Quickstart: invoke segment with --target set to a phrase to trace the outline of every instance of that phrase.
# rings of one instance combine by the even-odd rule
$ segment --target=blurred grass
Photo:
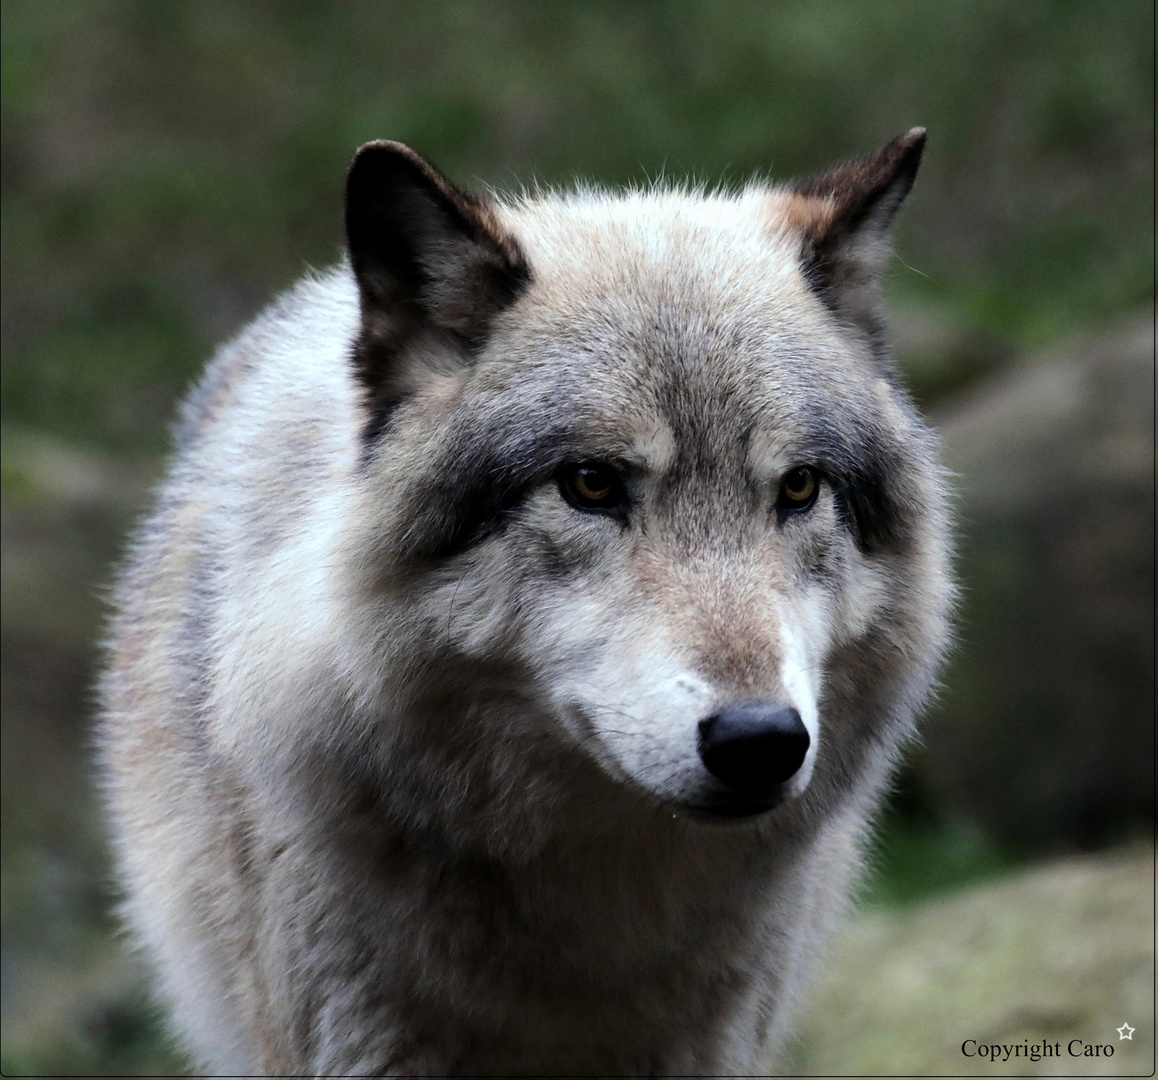
[[[1145,2],[1024,4],[1002,0],[900,0],[886,4],[743,0],[551,4],[223,2],[12,2],[2,5],[3,416],[122,454],[161,449],[171,402],[213,346],[308,265],[333,262],[341,245],[340,192],[344,168],[358,143],[382,135],[411,141],[454,176],[507,186],[536,178],[551,183],[582,175],[617,184],[662,175],[741,180],[755,172],[787,177],[869,149],[917,122],[931,129],[927,164],[901,224],[901,256],[889,283],[896,298],[1021,346],[1040,343],[1135,305],[1149,295],[1151,275],[1152,6]]]
[[[876,838],[869,860],[870,869],[860,899],[863,904],[874,907],[902,907],[920,903],[936,895],[1005,875],[1026,865],[1029,859],[1026,854],[998,843],[974,823],[959,820],[946,823],[907,820],[888,814]]]

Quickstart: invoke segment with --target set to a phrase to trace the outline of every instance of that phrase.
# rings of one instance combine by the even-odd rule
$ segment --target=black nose
[[[755,797],[768,796],[779,785],[794,776],[803,763],[810,744],[810,737],[796,709],[778,704],[754,703],[733,706],[723,709],[699,723],[699,754],[706,769],[736,793]]]

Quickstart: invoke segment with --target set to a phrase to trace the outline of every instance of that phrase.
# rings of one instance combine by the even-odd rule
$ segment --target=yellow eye
[[[622,509],[624,498],[623,488],[616,470],[608,465],[594,463],[566,467],[558,474],[561,493],[570,504],[580,509],[591,510],[618,511]]]
[[[806,509],[812,505],[818,493],[819,483],[815,470],[807,466],[800,466],[789,471],[782,480],[776,506],[782,510],[797,511]]]

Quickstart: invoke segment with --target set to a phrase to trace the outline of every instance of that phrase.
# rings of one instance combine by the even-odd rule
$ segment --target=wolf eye
[[[568,503],[579,509],[612,512],[620,512],[625,501],[622,483],[616,470],[608,464],[587,463],[578,465],[565,466],[557,476],[561,493]]]
[[[782,511],[800,511],[808,509],[815,501],[819,488],[819,482],[815,470],[807,466],[800,466],[789,471],[782,480],[777,499],[777,508]]]

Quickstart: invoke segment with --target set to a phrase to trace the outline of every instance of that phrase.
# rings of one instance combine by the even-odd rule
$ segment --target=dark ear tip
[[[364,144],[357,149],[347,172],[347,185],[366,175],[377,175],[387,171],[397,171],[401,169],[427,174],[431,168],[420,155],[404,143],[391,140],[376,140]]]
[[[898,161],[904,162],[914,169],[920,162],[927,139],[927,130],[923,127],[913,127],[903,134],[894,139],[887,149],[892,151]]]
[[[422,160],[420,156],[406,144],[393,140],[373,140],[361,145],[357,150],[352,161],[352,166],[362,160],[377,157],[395,156],[404,158],[411,161],[418,161]]]

